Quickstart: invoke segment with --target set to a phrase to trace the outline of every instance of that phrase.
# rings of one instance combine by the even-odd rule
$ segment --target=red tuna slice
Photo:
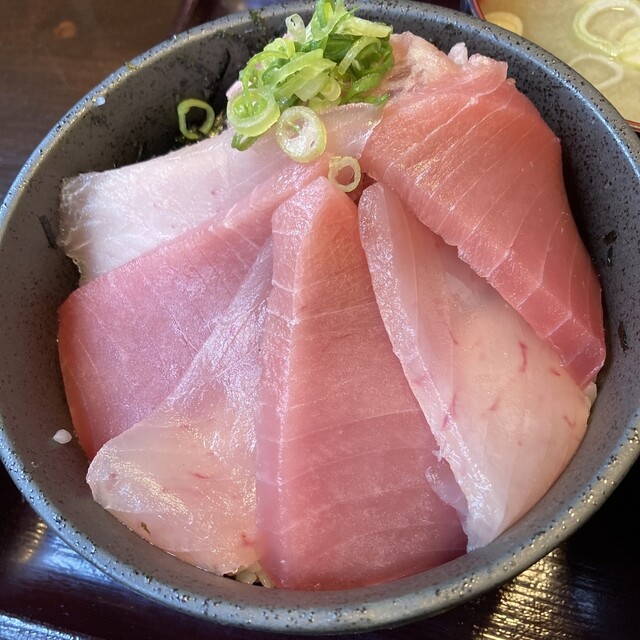
[[[440,501],[427,479],[458,491],[447,464],[438,462],[433,453],[436,445],[392,349],[376,304],[366,261],[358,235],[357,209],[351,200],[321,177],[282,205],[273,216],[274,286],[268,298],[263,344],[262,412],[257,431],[257,461],[258,531],[264,547],[261,563],[277,586],[290,589],[338,589],[372,584],[423,571],[463,553],[466,543],[456,510]]]
[[[406,214],[397,196],[379,182],[365,190],[360,200],[361,234],[370,269],[376,298],[396,355],[433,432],[443,459],[448,462],[468,504],[461,512],[470,550],[487,544],[530,509],[543,496],[572,458],[585,432],[591,402],[562,366],[558,355],[501,296],[458,257],[455,250],[410,214]]]
[[[399,194],[406,207],[449,244],[457,247],[460,257],[485,278],[517,309],[541,337],[551,342],[574,379],[583,387],[593,380],[604,362],[605,352],[600,286],[572,217],[563,182],[560,144],[528,99],[517,91],[511,80],[499,80],[505,65],[474,55],[460,69],[459,74],[397,98],[370,137],[360,162],[364,171],[391,186]]]
[[[272,134],[263,136],[246,151],[236,151],[231,146],[232,131],[228,130],[217,137],[197,143],[157,158],[107,171],[82,174],[64,181],[61,194],[59,245],[79,266],[84,283],[145,253],[206,221],[220,221],[231,207],[254,192],[271,189],[283,173],[289,171],[293,162],[279,148]],[[325,117],[331,153],[359,157],[373,123],[380,119],[380,109],[372,105],[348,105],[331,110]]]
[[[187,232],[170,242],[88,283],[72,293],[60,308],[59,353],[66,394],[74,426],[82,446],[90,459],[105,442],[149,415],[171,392],[223,313],[271,230],[271,215],[277,205],[328,169],[325,160],[307,165],[291,164],[269,188],[253,194],[231,210],[225,223],[206,224]]]
[[[87,478],[95,500],[140,536],[187,562],[222,575],[252,565],[256,561],[255,420],[257,412],[260,365],[258,350],[266,308],[266,298],[271,286],[271,243],[269,239],[227,309],[171,394],[150,416],[104,445],[90,464]]]

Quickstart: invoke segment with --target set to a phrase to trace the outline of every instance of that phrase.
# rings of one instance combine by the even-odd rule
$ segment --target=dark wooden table
[[[4,195],[29,154],[59,118],[92,87],[125,62],[169,36],[176,25],[203,20],[212,15],[239,8],[241,0],[200,1],[196,14],[180,13],[181,0],[0,0],[0,197]],[[394,630],[372,632],[358,637],[364,640],[400,638],[477,639],[631,639],[640,638],[640,575],[639,538],[635,512],[639,506],[640,468],[637,464],[607,503],[576,535],[528,570],[496,590],[461,607],[431,619]],[[4,470],[0,467],[0,639],[55,638],[143,639],[170,638],[226,638],[268,640],[285,636],[230,629],[185,616],[132,593],[94,568],[63,543],[24,501]],[[458,7],[458,2],[441,0],[438,4]]]

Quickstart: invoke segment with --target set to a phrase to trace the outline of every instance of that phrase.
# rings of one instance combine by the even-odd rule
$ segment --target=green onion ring
[[[632,0],[593,0],[587,3],[577,12],[573,24],[573,29],[576,36],[588,44],[597,48],[604,52],[609,56],[616,57],[634,50],[640,45],[640,41],[634,38],[630,41],[615,43],[589,31],[588,26],[589,21],[596,15],[604,10],[626,9],[634,13],[640,22],[640,5],[636,2]]]
[[[361,180],[361,169],[358,160],[350,156],[335,156],[330,159],[328,179],[339,189],[347,193],[352,191],[357,188]],[[338,177],[341,171],[350,167],[353,171],[353,177],[349,183],[345,184],[339,181]]]
[[[182,100],[177,106],[177,112],[180,131],[184,137],[190,140],[198,140],[204,136],[208,135],[214,126],[216,117],[213,108],[206,102],[202,100],[193,98]],[[204,122],[194,131],[187,126],[187,114],[193,109],[200,109],[205,111],[206,116]]]
[[[227,108],[227,120],[235,130],[233,147],[246,148],[258,137],[275,125],[284,111],[297,106],[319,111],[350,102],[366,102],[383,103],[387,96],[375,96],[374,91],[379,85],[383,76],[393,65],[393,52],[389,39],[393,27],[354,17],[354,11],[345,8],[345,0],[315,0],[315,10],[307,26],[299,15],[294,14],[285,19],[287,34],[268,43],[263,50],[252,57],[240,74],[242,93],[231,96]],[[282,132],[287,128],[285,118],[281,127],[282,146],[287,148],[296,140],[301,145],[306,136],[296,134],[287,136],[292,139],[285,142]],[[289,153],[293,157],[305,157],[322,152],[317,150],[315,138],[309,137],[313,147],[303,152],[298,149]],[[324,149],[326,133],[318,137]]]
[[[306,36],[306,28],[304,22],[299,14],[292,14],[286,18],[285,23],[289,37],[296,42],[304,43]]]
[[[317,158],[323,153],[326,146],[326,130],[324,124],[318,115],[308,107],[296,106],[285,110],[280,117],[276,126],[276,139],[279,145],[288,156],[297,161],[304,163],[309,162]]]
[[[279,119],[280,111],[272,93],[262,92],[251,88],[233,96],[227,104],[227,114],[228,122],[233,126],[237,133],[247,137],[256,137],[267,131]]]

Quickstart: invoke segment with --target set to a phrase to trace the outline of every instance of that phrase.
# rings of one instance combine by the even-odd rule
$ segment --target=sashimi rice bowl
[[[359,2],[355,12],[341,1],[317,0],[234,15],[181,34],[129,63],[82,99],[43,141],[18,177],[1,209],[0,302],[4,317],[0,343],[0,450],[4,464],[33,507],[71,547],[130,588],[191,615],[235,625],[297,633],[337,633],[385,627],[436,614],[495,587],[540,559],[595,513],[638,456],[640,257],[640,143],[618,112],[562,62],[517,36],[457,12],[409,2]]]

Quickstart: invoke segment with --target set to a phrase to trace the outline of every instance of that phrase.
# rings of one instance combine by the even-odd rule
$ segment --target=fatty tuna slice
[[[600,285],[573,220],[563,182],[560,144],[531,103],[506,78],[506,66],[478,55],[467,59],[456,52],[459,72],[423,85],[395,99],[368,141],[361,159],[362,171],[392,187],[400,196],[404,205],[447,243],[456,247],[461,258],[496,288],[532,326],[538,335],[552,344],[576,382],[583,387],[593,380],[604,362],[605,350]]]
[[[591,402],[563,367],[557,354],[491,286],[458,258],[455,250],[404,210],[397,196],[380,182],[364,191],[359,203],[361,235],[373,282],[376,298],[395,352],[436,439],[441,458],[449,464],[467,502],[460,510],[470,550],[487,544],[530,509],[544,495],[570,461],[585,433]]]
[[[264,135],[245,152],[231,148],[232,130],[227,130],[218,136],[146,161],[106,171],[82,174],[65,180],[62,185],[58,242],[61,248],[78,264],[83,284],[146,253],[206,221],[212,223],[221,222],[231,207],[256,192],[275,189],[282,174],[290,170],[294,162],[280,150],[273,134]],[[359,156],[373,126],[381,117],[380,108],[362,104],[334,108],[324,116],[330,145],[327,151],[337,155]]]
[[[266,298],[271,286],[271,243],[269,239],[225,313],[215,324],[211,334],[193,360],[176,388],[150,416],[105,444],[90,464],[87,478],[95,500],[136,533],[162,549],[194,565],[221,575],[251,566],[256,562],[255,422],[258,404],[258,384],[260,377],[259,344],[266,308]]]
[[[274,285],[268,299],[263,344],[262,410],[257,432],[257,462],[258,529],[262,547],[261,563],[276,585],[288,589],[336,589],[368,585],[416,573],[452,559],[463,552],[467,543],[456,511],[439,498],[431,483],[459,492],[447,464],[437,460],[433,452],[437,446],[392,349],[376,304],[366,261],[358,236],[357,209],[350,199],[321,177],[285,203],[273,214]]]

